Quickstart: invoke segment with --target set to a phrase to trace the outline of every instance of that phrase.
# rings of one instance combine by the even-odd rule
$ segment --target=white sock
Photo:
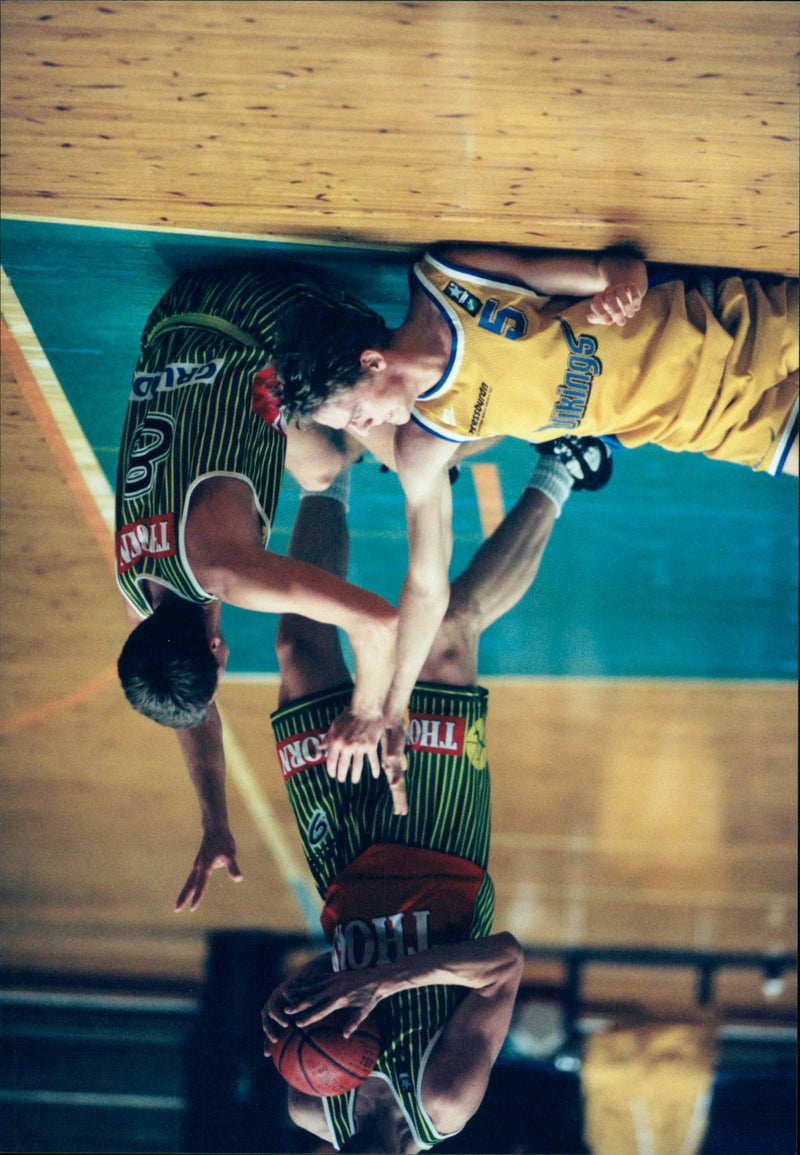
[[[563,505],[569,496],[572,488],[573,478],[569,471],[555,456],[541,455],[527,483],[526,488],[536,488],[553,501],[557,510],[556,517],[560,516]]]
[[[301,488],[301,500],[306,497],[326,497],[341,502],[345,508],[345,512],[349,512],[349,502],[351,478],[351,467],[349,466],[338,475],[327,489],[318,491],[311,491]]]

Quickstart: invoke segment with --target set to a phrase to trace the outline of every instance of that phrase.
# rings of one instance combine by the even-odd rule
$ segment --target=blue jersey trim
[[[627,450],[632,448],[621,443],[615,435],[602,435],[598,438],[611,448],[615,450]]]
[[[774,466],[774,476],[779,476],[783,471],[789,452],[793,445],[798,434],[798,428],[800,417],[795,415],[794,420],[789,428],[784,447],[779,459]]]
[[[431,435],[437,437],[450,443],[459,444],[463,443],[466,439],[454,437],[448,437],[429,425],[412,411],[410,415],[412,421]]]

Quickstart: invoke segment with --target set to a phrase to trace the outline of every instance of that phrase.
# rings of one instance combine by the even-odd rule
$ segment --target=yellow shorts
[[[707,457],[737,462],[774,475],[781,472],[787,455],[798,433],[798,331],[800,327],[797,280],[741,279],[735,277],[723,282],[716,315],[734,339],[734,346],[728,358],[728,370],[719,396],[716,428],[719,438],[714,445],[703,445],[702,450]]]

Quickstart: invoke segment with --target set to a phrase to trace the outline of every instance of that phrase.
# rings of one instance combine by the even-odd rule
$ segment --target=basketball
[[[284,1031],[272,1051],[273,1061],[277,1070],[286,1081],[298,1090],[308,1094],[323,1097],[339,1095],[356,1087],[373,1071],[380,1049],[380,1033],[373,1016],[369,1016],[348,1039],[341,1033],[347,1012],[338,1011],[306,1029],[291,1023]]]

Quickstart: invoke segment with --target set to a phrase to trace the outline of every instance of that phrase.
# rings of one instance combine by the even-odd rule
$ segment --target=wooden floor
[[[199,830],[193,793],[173,739],[128,709],[114,679],[113,661],[125,630],[105,551],[92,533],[6,363],[1,386],[3,455],[15,468],[2,470],[3,538],[2,700],[4,853],[1,860],[0,967],[167,978],[196,984],[202,976],[207,930],[222,927],[306,928],[289,881],[304,872],[267,721],[278,695],[275,683],[225,685],[221,702],[229,732],[229,790],[232,822],[246,881],[236,886],[218,876],[198,913],[175,915],[171,908],[197,849]],[[795,939],[795,770],[797,694],[792,683],[492,680],[489,737],[494,795],[492,871],[498,890],[497,926],[511,929],[528,945],[622,946],[735,951],[792,950]],[[661,988],[661,996],[692,996],[692,979],[685,973]],[[735,998],[762,1002],[757,975],[750,975]],[[620,981],[598,971],[595,982],[618,988]]]
[[[625,238],[643,243],[652,259],[792,272],[797,266],[797,10],[794,4],[307,3],[59,2],[3,0],[3,208],[6,213],[106,223],[409,246],[438,237],[592,248]],[[304,920],[285,878],[302,869],[267,724],[276,686],[227,684],[221,703],[238,752],[231,771],[230,805],[245,881],[236,887],[218,876],[198,913],[175,916],[171,908],[199,845],[195,802],[176,744],[124,706],[112,668],[125,628],[109,565],[110,547],[68,481],[54,431],[4,359],[2,382],[2,855],[0,859],[0,967],[200,980],[208,928],[262,926],[302,929]],[[796,688],[793,683],[492,682],[489,745],[494,785],[493,871],[498,891],[497,925],[538,944],[651,946],[679,949],[792,950],[796,942]],[[764,1011],[758,974],[719,982],[731,1001]],[[676,975],[661,987],[690,1000],[691,977]],[[597,969],[594,990],[621,983]],[[795,982],[773,1006],[794,1007]]]
[[[132,0],[103,4],[80,0],[4,0],[2,11],[3,211],[94,221],[416,246],[441,238],[594,249],[625,238],[643,245],[650,259],[793,273],[797,267],[797,7],[791,2],[504,3],[238,0]]]

